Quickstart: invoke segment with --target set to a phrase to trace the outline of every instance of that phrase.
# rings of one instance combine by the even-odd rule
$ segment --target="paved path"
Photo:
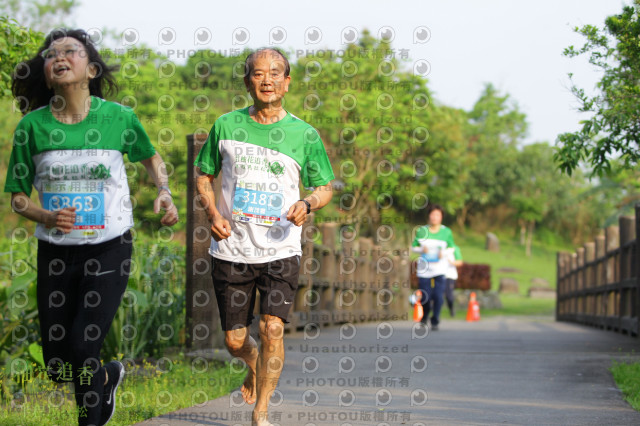
[[[612,360],[640,359],[640,339],[572,324],[555,322],[551,319],[493,318],[474,323],[444,320],[440,330],[426,335],[407,321],[328,328],[317,334],[314,330],[285,335],[287,352],[285,366],[270,413],[275,416],[271,421],[280,425],[414,425],[640,425],[640,415],[623,400],[608,370]],[[236,393],[206,403],[139,423],[146,426],[246,425],[250,409]]]

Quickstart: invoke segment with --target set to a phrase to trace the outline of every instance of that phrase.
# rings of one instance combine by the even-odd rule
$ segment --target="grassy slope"
[[[487,264],[491,266],[491,272],[492,290],[498,290],[500,278],[507,277],[516,279],[519,284],[520,295],[506,295],[500,296],[503,306],[503,310],[483,310],[482,314],[486,316],[497,315],[552,315],[555,310],[555,300],[541,299],[532,299],[527,296],[531,283],[532,278],[542,278],[548,281],[551,289],[556,287],[556,254],[558,250],[566,249],[566,247],[552,247],[534,243],[531,257],[526,256],[524,247],[512,239],[504,236],[500,237],[500,252],[496,253],[485,251],[485,236],[468,232],[464,234],[456,233],[455,238],[456,244],[460,246],[464,261],[476,264]],[[516,268],[520,272],[510,273],[498,273],[499,268]],[[459,312],[455,318],[465,318],[466,312]]]
[[[547,279],[551,288],[555,288],[556,280],[556,254],[559,248],[543,246],[535,243],[532,248],[532,257],[526,257],[525,248],[518,243],[504,237],[500,239],[500,253],[495,253],[485,250],[485,240],[484,236],[469,233],[463,236],[456,235],[456,242],[460,247],[465,261],[471,263],[491,264],[492,284],[492,290],[498,290],[500,277],[513,277],[520,283],[520,295],[526,295],[530,285],[530,280],[535,277]],[[498,268],[508,267],[518,269],[520,273],[498,273]]]

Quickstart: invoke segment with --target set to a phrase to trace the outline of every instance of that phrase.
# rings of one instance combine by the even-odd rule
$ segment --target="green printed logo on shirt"
[[[285,166],[284,165],[281,161],[272,161],[270,164],[270,170],[273,175],[277,177],[282,176],[284,173]]]
[[[108,168],[103,165],[104,164],[98,164],[100,165],[94,167],[89,170],[89,173],[88,178],[91,179],[107,179],[111,176],[110,167]]]

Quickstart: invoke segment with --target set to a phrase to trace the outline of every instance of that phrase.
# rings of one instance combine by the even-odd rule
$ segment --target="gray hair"
[[[281,50],[277,48],[262,48],[255,51],[248,55],[245,61],[245,71],[244,78],[248,79],[250,75],[254,68],[254,63],[257,58],[262,56],[266,56],[268,54],[266,52],[273,52],[281,57],[285,64],[284,77],[286,78],[290,73],[290,65],[288,60],[284,54]],[[271,53],[271,56],[275,56],[274,53]]]

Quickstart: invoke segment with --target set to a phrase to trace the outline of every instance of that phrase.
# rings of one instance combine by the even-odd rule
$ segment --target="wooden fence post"
[[[577,270],[577,254],[574,252],[568,254],[567,262],[568,266],[568,272],[569,276],[568,279],[570,288],[569,293],[568,309],[570,318],[575,321],[576,303],[577,277],[576,268]]]
[[[340,257],[339,270],[341,284],[339,296],[340,300],[339,310],[341,322],[356,322],[357,310],[360,294],[358,291],[357,276],[357,258],[355,244],[356,235],[354,231],[344,228],[340,233],[340,243],[342,247],[342,256]],[[349,304],[344,302],[348,296]]]
[[[335,303],[335,294],[339,287],[338,278],[336,242],[337,236],[337,229],[340,224],[334,223],[322,223],[320,227],[322,236],[323,248],[323,255],[322,264],[323,274],[328,284],[322,289],[321,300],[322,302],[321,309],[327,312],[329,324],[334,324],[335,320],[334,316],[336,307]]]
[[[585,261],[587,265],[585,272],[585,286],[588,291],[597,285],[597,281],[595,279],[595,274],[596,268],[594,264],[596,253],[596,242],[589,242],[585,244]],[[595,319],[595,296],[589,292],[586,297],[586,323],[593,323]]]
[[[610,226],[605,229],[605,236],[606,254],[607,258],[605,270],[606,278],[605,283],[610,284],[616,282],[617,278],[617,265],[616,256],[612,252],[619,248],[620,244],[620,235],[618,226]]]
[[[571,261],[570,263],[571,253],[562,251],[558,253],[557,264],[557,292],[556,315],[556,319],[567,320],[566,316],[570,313],[569,304],[570,306],[570,300],[568,296],[571,291]]]
[[[372,239],[367,237],[361,237],[359,240],[359,248],[357,266],[359,286],[358,297],[358,309],[360,316],[359,320],[368,321],[369,316],[372,311],[371,303],[372,303],[370,286],[372,273],[371,262],[371,253],[373,245]]]
[[[640,202],[635,207],[635,229],[636,233],[635,248],[635,254],[633,262],[634,266],[636,284],[634,289],[635,295],[635,299],[634,310],[631,315],[635,320],[635,328],[637,336],[640,338]]]
[[[620,240],[619,271],[619,279],[621,287],[617,295],[618,301],[617,300],[618,316],[620,318],[622,330],[630,334],[634,331],[631,318],[632,304],[635,300],[635,296],[630,280],[632,277],[631,269],[632,265],[631,257],[633,254],[633,248],[632,244],[635,237],[635,218],[628,216],[622,216],[619,218]]]
[[[403,249],[400,255],[400,268],[397,272],[400,283],[401,291],[401,296],[398,303],[399,309],[399,314],[402,315],[409,312],[409,308],[408,306],[411,290],[410,263],[411,265],[409,250]]]
[[[629,216],[622,216],[619,218],[620,240],[621,253],[620,258],[620,280],[625,280],[631,278],[631,267],[632,263],[631,256],[632,252],[631,247],[627,247],[635,238],[635,217]]]
[[[191,349],[207,349],[223,347],[224,336],[220,328],[220,320],[211,277],[211,257],[208,252],[211,238],[206,212],[201,206],[195,183],[196,167],[192,165],[198,153],[206,140],[207,134],[187,135],[187,160],[188,168],[187,185],[186,276],[185,301],[186,305],[186,346]]]
[[[563,290],[563,270],[564,266],[563,263],[563,256],[562,252],[558,252],[556,258],[556,300],[557,300],[556,304],[555,317],[556,321],[561,319],[562,310],[561,310]]]
[[[600,286],[604,283],[606,279],[605,270],[605,265],[606,261],[605,257],[606,253],[605,246],[605,237],[604,233],[597,236],[595,241],[596,247],[596,286]],[[595,314],[599,317],[603,316],[603,307],[605,306],[604,297],[601,293],[597,293],[595,298],[596,310]]]
[[[605,271],[606,279],[605,284],[611,284],[616,282],[618,278],[618,256],[616,255],[616,251],[620,246],[620,241],[619,226],[608,226],[605,230],[606,255],[607,259],[605,263]],[[605,304],[605,320],[606,328],[616,328],[614,317],[616,313],[615,295],[615,291],[610,291],[604,296]]]
[[[585,303],[585,290],[584,292],[585,284],[584,276],[585,256],[585,252],[584,247],[579,247],[576,252],[577,256],[577,266],[578,270],[576,272],[577,289],[576,300],[577,305],[576,310],[577,317],[582,321],[582,317],[584,313]]]

